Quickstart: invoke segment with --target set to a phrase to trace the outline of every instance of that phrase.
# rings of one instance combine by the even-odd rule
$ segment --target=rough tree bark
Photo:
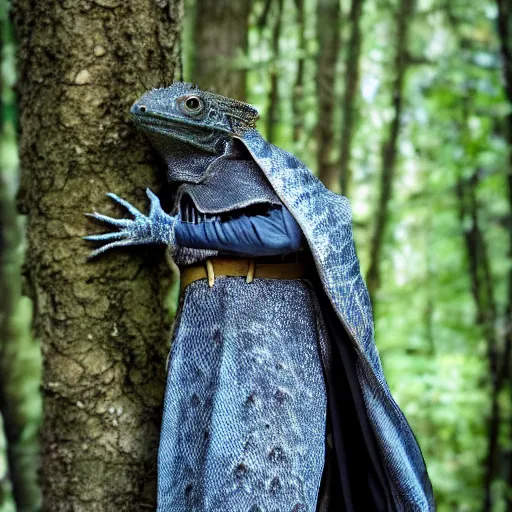
[[[155,508],[156,458],[168,339],[168,316],[163,306],[168,272],[163,261],[163,250],[137,248],[108,254],[94,262],[85,261],[91,246],[80,239],[82,235],[103,229],[84,218],[83,212],[98,210],[115,215],[127,215],[106,200],[104,193],[112,190],[147,211],[146,186],[157,190],[164,174],[155,172],[155,160],[145,139],[137,134],[128,119],[129,105],[148,87],[170,83],[178,61],[179,37],[182,8],[180,0],[84,0],[76,3],[66,0],[14,0],[13,15],[19,43],[20,150],[22,173],[20,206],[28,215],[28,260],[26,266],[28,291],[35,301],[35,333],[41,341],[43,357],[43,508],[48,511],[131,511]]]
[[[195,9],[193,59],[192,62],[192,80],[200,86],[218,93],[246,101],[246,68],[235,62],[237,58],[247,54],[248,44],[248,20],[252,3],[248,0],[242,0],[234,2],[230,0],[196,0]]]
[[[333,158],[334,140],[334,128],[333,117],[336,101],[335,93],[336,67],[340,46],[340,0],[318,0],[317,7],[317,28],[316,32],[319,46],[317,61],[316,88],[318,105],[317,138],[317,164],[318,176],[327,188],[335,191],[339,183],[339,176],[338,169]]]
[[[340,146],[339,168],[340,172],[340,190],[343,195],[348,196],[350,192],[349,189],[352,178],[351,165],[351,155],[353,135],[355,130],[357,118],[357,105],[359,78],[359,66],[362,40],[361,27],[361,20],[364,0],[352,0],[349,17],[350,29],[350,34],[347,49],[345,69],[345,86],[342,110],[342,122]]]
[[[391,93],[392,97],[393,117],[389,129],[389,134],[382,147],[382,165],[380,177],[380,192],[375,213],[375,223],[370,248],[370,263],[366,279],[373,306],[375,307],[375,294],[380,285],[380,267],[384,237],[389,219],[389,205],[392,195],[396,159],[397,155],[397,143],[401,124],[403,104],[403,92],[406,72],[408,67],[407,54],[407,44],[410,22],[415,10],[415,1],[407,0],[400,0],[397,16],[395,47],[394,68],[395,76]]]

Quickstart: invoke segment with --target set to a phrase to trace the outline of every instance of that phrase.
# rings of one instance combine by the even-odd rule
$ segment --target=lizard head
[[[250,105],[236,100],[201,90],[196,86],[182,82],[177,82],[168,87],[152,90],[146,93],[133,104],[130,111],[133,119],[138,128],[145,133],[155,146],[161,148],[164,140],[173,139],[175,144],[191,146],[191,149],[216,154],[222,153],[227,142],[234,136],[239,135],[250,128],[254,128],[258,115],[257,111]]]

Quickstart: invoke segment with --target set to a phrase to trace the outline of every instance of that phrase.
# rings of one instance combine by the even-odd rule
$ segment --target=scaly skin
[[[171,249],[175,247],[174,240],[174,229],[176,218],[165,213],[161,207],[160,200],[151,190],[147,189],[146,193],[150,200],[150,211],[147,217],[127,201],[112,193],[107,193],[107,196],[128,210],[135,219],[117,219],[95,212],[86,216],[105,223],[120,230],[102,234],[92,235],[84,237],[85,240],[97,242],[108,242],[91,253],[90,258],[93,258],[113,248],[135,245],[150,244],[167,244]]]

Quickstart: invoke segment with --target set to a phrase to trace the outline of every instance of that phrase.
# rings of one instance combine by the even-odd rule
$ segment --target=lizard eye
[[[190,97],[186,98],[183,105],[186,112],[192,114],[196,114],[200,113],[203,109],[203,103],[201,99],[196,96],[188,96]]]

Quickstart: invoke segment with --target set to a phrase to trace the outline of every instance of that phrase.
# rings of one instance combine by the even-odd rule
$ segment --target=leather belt
[[[253,259],[219,258],[207,259],[203,264],[197,265],[193,265],[181,268],[181,273],[180,292],[182,293],[188,285],[195,281],[202,279],[207,279],[210,287],[213,287],[216,277],[246,277],[246,282],[251,283],[254,278],[279,279],[300,279],[305,278],[306,273],[304,263],[299,262],[287,263],[258,263]]]

